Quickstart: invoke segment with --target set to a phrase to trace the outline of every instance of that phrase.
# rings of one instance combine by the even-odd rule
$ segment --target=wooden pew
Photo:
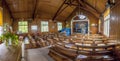
[[[40,39],[40,43],[41,47],[45,47],[46,45],[46,41],[41,38],[38,39]]]
[[[52,49],[50,49],[49,54],[54,60],[59,61],[73,61],[71,60],[67,57],[61,54],[60,54]]]
[[[55,59],[55,60],[60,59],[57,61],[64,61],[65,60],[70,61],[75,60],[76,56],[77,56],[76,51],[76,50],[69,49],[58,45],[53,46],[55,47],[50,48],[50,50],[49,55]]]
[[[36,48],[37,47],[36,44],[35,39],[32,39],[34,38],[30,35],[28,35],[28,36],[30,43],[30,48]]]

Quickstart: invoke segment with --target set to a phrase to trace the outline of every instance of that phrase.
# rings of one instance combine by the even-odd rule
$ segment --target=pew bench
[[[72,60],[65,56],[61,54],[60,54],[57,52],[51,49],[50,48],[49,54],[54,60],[59,61],[72,61]]]

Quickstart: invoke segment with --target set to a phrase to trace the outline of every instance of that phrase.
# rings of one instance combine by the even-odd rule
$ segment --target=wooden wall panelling
[[[101,14],[99,19],[100,23],[100,31],[99,31],[102,35],[104,32],[104,16],[102,15]]]
[[[57,23],[50,21],[49,22],[49,31],[52,32],[56,32],[58,27],[57,28]]]
[[[119,11],[120,9],[119,10],[120,6],[119,8],[120,4],[119,3],[119,5],[113,8],[111,10],[111,14],[110,27],[110,37],[111,37],[117,40],[119,39],[119,35],[120,27],[119,29],[120,23],[120,17],[119,19],[120,15],[119,17],[120,13]]]
[[[98,33],[98,26],[94,27],[91,26],[91,24],[98,24],[99,20],[99,19],[93,16],[94,15],[90,13],[83,10],[79,10],[82,12],[83,12],[83,14],[87,16],[90,22],[90,26],[89,24],[90,28],[90,32],[91,30],[92,34]],[[77,9],[67,20],[66,18],[67,24],[65,25],[71,27],[71,21],[74,16],[75,16],[78,11]]]
[[[13,25],[12,28],[13,26],[13,31],[16,32],[18,31],[18,20],[15,19],[14,23],[13,21]]]
[[[118,41],[119,44],[120,41],[120,3],[116,5],[111,9],[111,11],[110,16],[111,14],[110,21],[110,37]],[[117,48],[115,52],[118,58],[119,58],[120,58],[120,54],[119,51],[120,53],[120,48]],[[119,59],[119,60],[120,60],[120,59]]]
[[[8,23],[11,27],[12,23],[12,19],[9,11],[8,12],[8,7],[7,9],[6,5],[3,4],[3,1],[2,3],[3,5],[2,4],[3,13],[3,24],[6,23]]]
[[[2,7],[2,0],[0,0],[0,7]]]
[[[28,29],[29,33],[32,33],[31,28],[32,25],[37,25],[38,29],[37,31],[40,33],[41,33],[41,21],[48,21],[49,23],[49,32],[58,32],[57,27],[57,22],[55,22],[51,20],[47,19],[42,19],[44,20],[37,18],[36,19],[30,22],[28,20]],[[19,20],[15,20],[13,25],[13,29],[16,33],[18,30],[18,24]],[[62,22],[63,26],[64,29],[65,26],[65,22]]]

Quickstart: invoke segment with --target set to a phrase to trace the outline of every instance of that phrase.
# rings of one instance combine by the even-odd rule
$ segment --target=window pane
[[[48,28],[48,22],[46,21],[41,21],[41,32],[48,32],[49,31]]]
[[[19,25],[19,29],[18,30],[23,33],[27,33],[28,31],[28,25],[27,21],[21,21],[17,24]]]
[[[26,22],[24,22],[24,25],[28,25],[28,23]]]
[[[58,32],[60,30],[62,30],[62,23],[60,22],[57,23],[58,28]]]
[[[22,24],[20,23],[22,22],[18,22],[18,25]]]
[[[109,37],[109,33],[110,23],[110,15],[106,16],[104,20],[105,20],[104,23],[104,34]]]

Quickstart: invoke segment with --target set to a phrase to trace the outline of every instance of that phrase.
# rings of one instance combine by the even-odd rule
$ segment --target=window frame
[[[47,21],[41,21],[41,32],[49,32],[49,22]],[[47,26],[47,30],[45,30],[46,28]],[[46,25],[46,23],[47,23],[47,24]]]
[[[24,33],[28,33],[28,21],[19,21],[18,24],[18,31]],[[23,27],[23,29],[19,29],[22,28]]]
[[[57,22],[57,29],[58,31],[62,30],[63,26],[62,22]],[[61,24],[61,28],[59,28],[60,26],[59,25]]]
[[[110,36],[110,14],[108,14],[104,19],[104,35],[108,37]]]

